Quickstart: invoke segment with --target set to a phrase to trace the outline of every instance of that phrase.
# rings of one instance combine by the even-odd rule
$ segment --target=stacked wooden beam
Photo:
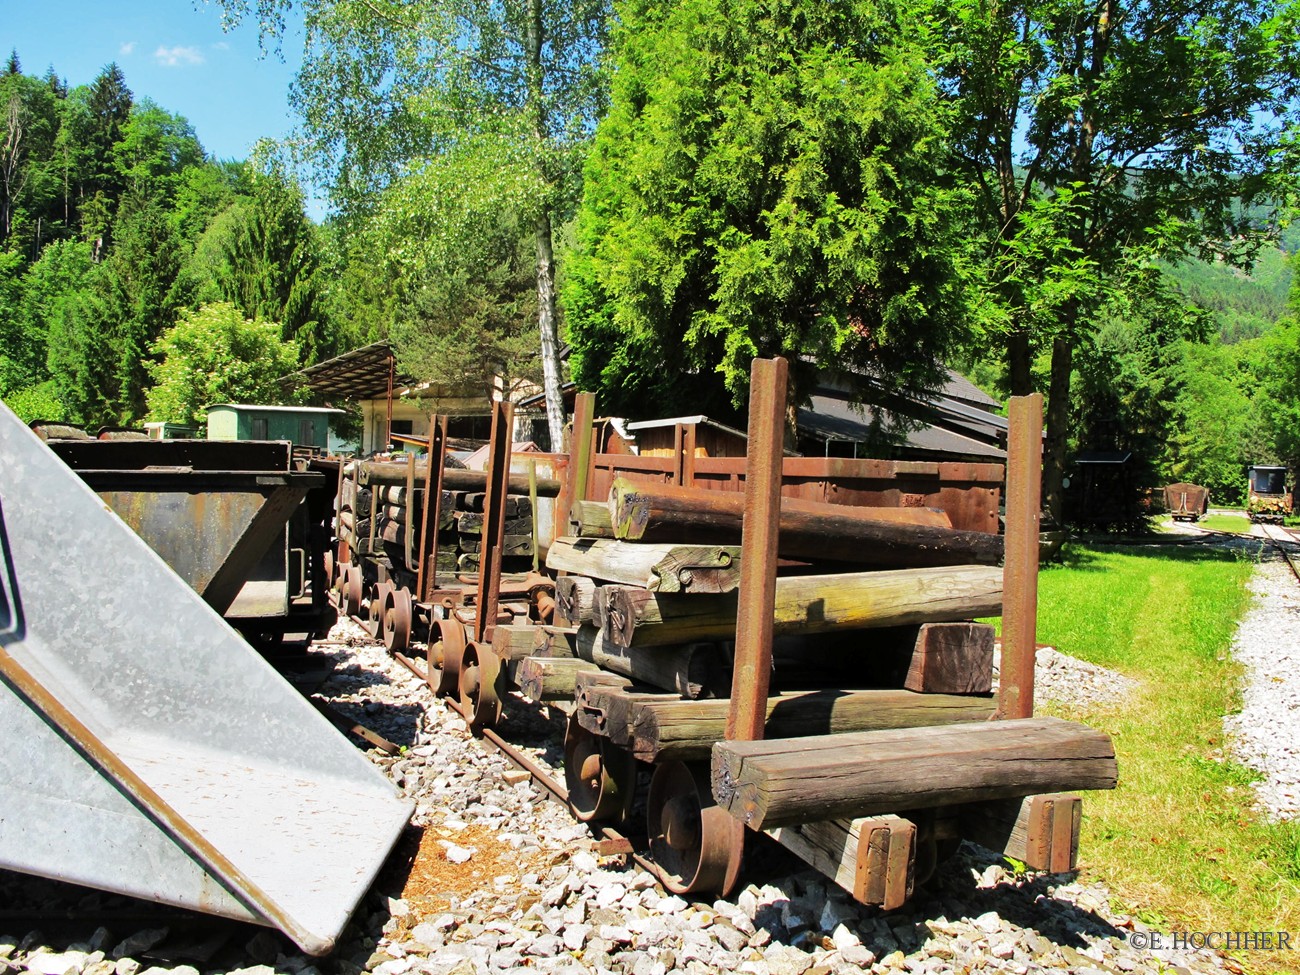
[[[387,565],[391,575],[401,575],[411,557],[420,551],[425,500],[423,486],[428,471],[420,465],[411,470],[405,464],[360,461],[345,466],[336,526],[337,535],[358,555],[372,556]],[[436,567],[439,576],[478,572],[484,516],[484,479],[482,473],[448,469],[446,478],[456,489],[444,490],[439,508]],[[504,572],[526,572],[532,568],[535,543],[533,508],[529,497],[512,495],[506,499],[506,527],[502,564]]]
[[[857,508],[789,499],[782,505],[780,542],[783,561],[777,580],[774,631],[798,644],[776,660],[778,674],[797,675],[833,645],[842,659],[837,687],[988,695],[991,681],[992,629],[965,621],[1001,613],[1000,537],[950,528],[943,512],[927,508]],[[618,480],[602,517],[590,501],[575,504],[568,524],[581,534],[556,539],[548,552],[547,567],[565,573],[557,583],[558,614],[575,630],[577,656],[660,690],[698,699],[726,695],[730,686],[729,647],[735,636],[740,572],[739,493],[633,484]]]

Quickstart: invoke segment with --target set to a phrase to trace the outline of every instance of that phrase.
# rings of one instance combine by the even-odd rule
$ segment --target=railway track
[[[1299,582],[1300,580],[1300,541],[1296,532],[1283,526],[1268,524],[1261,524],[1264,535],[1272,544],[1273,548],[1279,552],[1286,561]]]

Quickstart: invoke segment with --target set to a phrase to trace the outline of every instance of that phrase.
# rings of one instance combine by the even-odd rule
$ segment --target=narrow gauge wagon
[[[1187,521],[1196,522],[1208,513],[1209,489],[1199,485],[1183,482],[1165,486],[1164,493],[1166,507],[1175,521]]]
[[[1292,498],[1286,489],[1287,471],[1286,467],[1254,465],[1248,469],[1248,514],[1251,522],[1281,523],[1292,511]]]
[[[1044,870],[1069,871],[1076,861],[1081,804],[1071,790],[1114,788],[1117,772],[1110,738],[1076,723],[1032,716],[1039,461],[1041,399],[1014,403],[1006,542],[997,532],[1002,466],[782,456],[786,364],[756,361],[747,457],[701,457],[684,426],[671,457],[598,453],[589,394],[577,398],[570,455],[548,455],[553,477],[521,477],[510,465],[510,404],[496,404],[489,468],[473,485],[438,463],[357,467],[351,530],[341,530],[336,575],[341,602],[393,645],[425,646],[397,656],[460,712],[474,732],[506,745],[494,728],[504,708],[558,707],[566,719],[563,792],[578,819],[617,829],[648,855],[664,885],[677,893],[728,894],[736,885],[747,839],[761,832],[795,852],[866,904],[896,908],[963,837]],[[512,579],[502,575],[513,499],[555,492],[547,529],[544,573]],[[452,588],[442,585],[437,549],[448,530],[443,510],[483,510],[477,565]],[[974,620],[1004,615],[1001,688],[992,691],[993,627]],[[361,546],[363,511],[377,518],[386,503],[388,524],[366,526],[365,539],[385,541],[382,556]],[[385,484],[402,492],[361,502],[360,490]],[[435,423],[429,455],[440,458],[444,424]]]

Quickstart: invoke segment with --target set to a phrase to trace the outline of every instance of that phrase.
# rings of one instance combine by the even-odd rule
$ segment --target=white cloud
[[[211,46],[212,50],[225,51],[229,49],[229,44],[224,41],[219,41],[212,44]]]
[[[130,56],[133,52],[136,45],[136,41],[129,41],[120,45],[119,52],[122,56]]]
[[[175,46],[170,48],[160,46],[154,53],[154,57],[160,65],[167,67],[176,67],[184,65],[198,65],[204,63],[204,57],[196,47]]]

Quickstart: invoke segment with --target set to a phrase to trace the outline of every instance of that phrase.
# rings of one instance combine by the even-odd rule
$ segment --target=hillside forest
[[[397,4],[309,0],[297,8],[312,38],[292,93],[301,129],[291,144],[260,143],[248,160],[215,160],[186,119],[132,90],[116,64],[73,86],[52,67],[29,74],[15,50],[0,74],[0,397],[23,418],[130,427],[151,419],[196,424],[213,401],[303,401],[285,375],[368,341],[391,340],[402,371],[440,385],[526,380],[545,389],[552,440],[560,437],[559,384],[597,391],[600,412],[645,417],[701,412],[734,419],[754,355],[787,355],[796,399],[832,371],[872,403],[903,387],[930,388],[953,366],[999,397],[1039,390],[1048,395],[1048,503],[1059,511],[1062,476],[1078,450],[1131,451],[1145,486],[1185,479],[1210,486],[1217,502],[1240,498],[1247,464],[1300,462],[1300,287],[1293,285],[1300,47],[1295,0],[1160,7],[1119,0],[998,5],[764,0],[420,2]],[[277,45],[288,0],[220,0],[231,29],[261,29]],[[309,220],[300,175],[329,193],[329,218]],[[903,431],[882,429],[882,450]]]

